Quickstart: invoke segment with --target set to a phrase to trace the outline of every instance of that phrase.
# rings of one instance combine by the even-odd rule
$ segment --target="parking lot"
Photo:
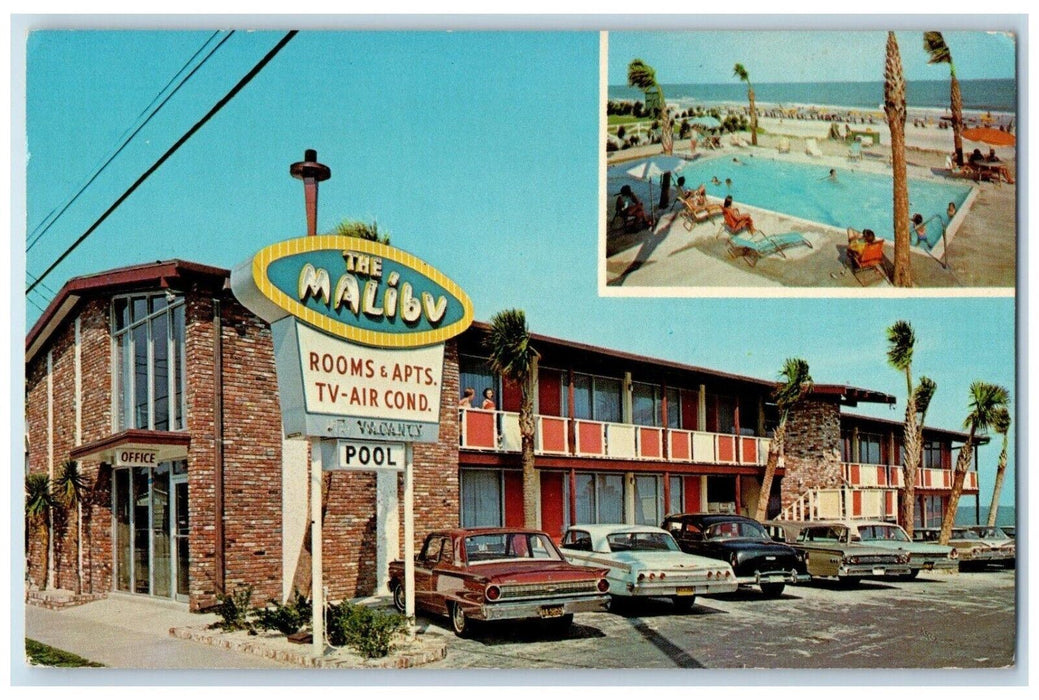
[[[757,588],[742,588],[737,593],[698,598],[691,612],[677,615],[667,600],[649,600],[615,612],[578,614],[568,635],[558,639],[539,624],[483,625],[471,639],[454,638],[446,618],[418,617],[426,632],[451,636],[446,658],[422,668],[550,669],[691,668],[724,669],[753,668],[799,669],[954,668],[994,669],[1013,665],[1015,657],[1015,570],[922,575],[917,580],[905,582],[866,581],[852,589],[827,581],[788,587],[780,599],[764,599]]]

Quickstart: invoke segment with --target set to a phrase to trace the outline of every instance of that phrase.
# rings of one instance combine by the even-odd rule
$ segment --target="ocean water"
[[[753,84],[757,103],[776,103],[786,106],[801,105],[838,106],[856,109],[877,110],[883,101],[884,81],[864,82],[772,83]],[[1017,92],[1016,80],[1010,79],[960,80],[965,111],[1016,113]],[[735,80],[731,83],[717,84],[666,84],[661,86],[668,101],[685,105],[731,103],[743,105],[747,100],[746,85]],[[907,104],[910,109],[947,109],[950,101],[949,80],[907,81]],[[643,100],[644,96],[640,90],[624,85],[609,85],[608,99]]]

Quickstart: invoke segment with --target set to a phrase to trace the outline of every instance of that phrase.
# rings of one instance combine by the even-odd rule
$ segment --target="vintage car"
[[[979,525],[968,529],[977,534],[984,542],[997,549],[998,555],[993,559],[992,563],[1011,567],[1016,565],[1016,543],[1013,537],[1007,533],[1005,528],[997,526],[988,527]]]
[[[728,562],[733,567],[737,582],[743,585],[758,585],[765,596],[776,597],[782,593],[787,583],[807,582],[811,580],[797,551],[788,545],[776,542],[771,538],[760,523],[750,518],[731,514],[701,514],[690,513],[668,515],[661,526],[673,535],[683,552]]]
[[[1016,526],[1002,525],[1004,526],[999,526],[1002,531],[1009,537],[1016,540]]]
[[[898,524],[882,521],[867,521],[849,520],[844,521],[852,541],[898,551],[905,551],[909,553],[911,570],[907,578],[915,578],[921,570],[929,571],[934,570],[957,571],[959,567],[959,554],[955,548],[926,542],[913,541]]]
[[[471,630],[471,620],[490,621],[539,618],[547,621],[562,633],[571,625],[574,613],[607,610],[609,604],[608,585],[605,568],[578,566],[568,563],[546,533],[525,529],[480,528],[435,531],[428,535],[415,562],[415,604],[418,609],[449,616],[453,630],[458,636],[466,636]],[[404,562],[394,560],[389,567],[390,587],[395,605],[402,613],[405,609]]]
[[[687,611],[692,607],[698,594],[734,592],[738,586],[733,570],[727,563],[683,553],[671,535],[663,529],[648,525],[602,524],[588,524],[571,526],[564,535],[561,548],[566,559],[574,564],[607,568],[610,594],[616,598],[653,597],[670,597],[677,609]]]
[[[958,554],[960,571],[964,571],[984,569],[988,564],[1002,563],[1005,559],[1005,553],[991,543],[982,539],[979,534],[968,527],[959,526],[952,529],[948,545],[954,548]],[[940,538],[940,528],[916,528],[913,534],[913,539],[922,542],[938,542]]]
[[[763,523],[774,538],[786,542],[802,553],[807,572],[814,577],[833,577],[844,583],[855,584],[863,578],[893,578],[911,575],[909,552],[897,551],[852,540],[848,526],[842,521],[794,521],[776,520]]]

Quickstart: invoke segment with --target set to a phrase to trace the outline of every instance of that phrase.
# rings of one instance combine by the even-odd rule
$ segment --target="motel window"
[[[463,355],[459,359],[459,399],[466,388],[474,388],[476,396],[473,401],[473,407],[479,408],[482,403],[484,390],[488,388],[493,389],[497,401],[501,394],[498,378],[489,368],[486,359]]]
[[[186,426],[185,305],[183,296],[161,294],[114,298],[112,304],[112,328],[114,361],[113,390],[114,419],[118,429],[184,430]]]
[[[679,390],[674,388],[663,390],[659,386],[635,381],[632,385],[632,423],[639,425],[662,427],[663,423],[663,396],[667,398],[667,428],[679,428],[681,424],[681,407]]]
[[[934,469],[938,469],[942,468],[942,443],[935,441],[926,441],[923,445],[923,464],[924,468]]]
[[[499,527],[503,525],[503,499],[502,472],[495,470],[466,470],[461,471],[461,514],[463,527]]]
[[[734,434],[736,431],[736,422],[735,422],[737,402],[734,397],[724,396],[717,396],[717,432],[725,434]]]
[[[574,373],[574,417],[580,419],[620,423],[622,414],[621,409],[621,381],[617,379]],[[564,401],[563,406],[565,416],[567,405]]]
[[[841,431],[841,461],[850,463],[855,461],[853,454],[853,436],[851,431]]]
[[[670,476],[670,488],[668,509],[668,513],[680,513],[684,511],[684,490],[683,486],[684,482],[683,478],[679,476]]]
[[[879,434],[864,433],[860,432],[859,437],[859,457],[858,462],[864,464],[881,464],[881,444],[882,438]]]
[[[624,509],[623,476],[618,474],[601,474],[579,473],[575,475],[576,495],[576,524],[603,523],[624,523]],[[568,489],[568,480],[564,480],[565,490]],[[568,493],[563,495],[568,499]]]

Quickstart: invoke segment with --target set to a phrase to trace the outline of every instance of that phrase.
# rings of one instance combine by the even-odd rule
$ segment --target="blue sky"
[[[396,245],[433,264],[468,291],[480,321],[507,307],[525,309],[532,331],[756,377],[774,378],[786,356],[804,357],[818,383],[850,383],[899,396],[896,409],[862,406],[855,411],[899,420],[905,381],[885,363],[884,328],[901,317],[913,323],[919,338],[915,371],[933,377],[940,386],[929,422],[956,429],[965,417],[969,383],[977,378],[1014,388],[1014,304],[1012,299],[649,299],[599,298],[597,291],[599,37],[596,33],[436,32],[412,34],[301,32],[254,81],[168,161],[29,297],[28,324],[69,277],[135,263],[176,257],[230,268],[272,242],[305,234],[302,187],[287,171],[311,147],[333,173],[320,189],[319,230],[328,230],[341,218],[375,219]],[[77,32],[34,32],[27,45],[28,231],[76,190],[159,91],[212,32]],[[34,247],[25,260],[31,273],[41,271],[283,36],[280,32],[243,32],[233,34]],[[987,504],[998,447],[982,448],[982,505]],[[1004,490],[1003,504],[1013,503],[1013,486]]]
[[[703,84],[732,82],[734,63],[743,63],[753,83],[834,81],[877,81],[883,79],[887,32],[881,31],[772,31],[647,32],[610,32],[609,84],[626,84],[628,62],[638,56],[656,69],[658,81],[663,84],[686,83]],[[1015,37],[1006,33],[942,31],[960,79],[1015,78]],[[896,31],[905,76],[909,80],[943,80],[949,77],[948,65],[927,65],[928,56],[922,47],[922,31]]]

